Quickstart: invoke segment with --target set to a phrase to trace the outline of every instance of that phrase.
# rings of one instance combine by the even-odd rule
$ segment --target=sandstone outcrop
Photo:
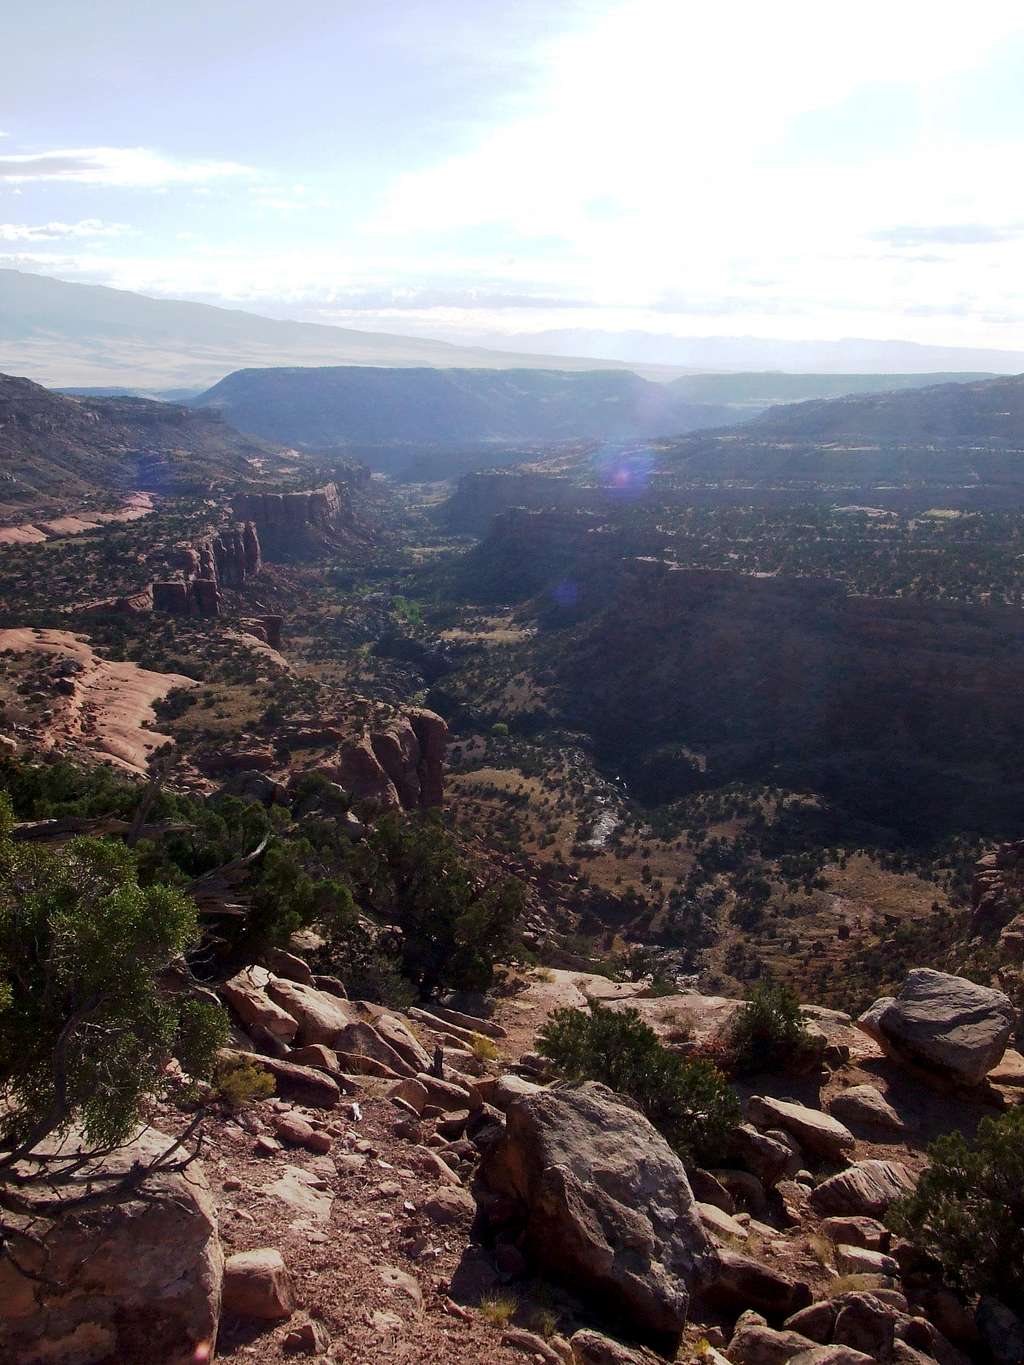
[[[300,492],[250,492],[236,495],[233,501],[233,514],[239,521],[252,523],[256,527],[263,552],[273,561],[291,561],[304,558],[320,547],[339,543],[359,532],[346,495],[333,481],[319,488]]]
[[[879,998],[857,1021],[859,1026],[879,1043],[893,1059],[917,1066],[952,1083],[978,1085],[1003,1057],[1015,1023],[1015,1012],[1007,995],[954,975],[923,968],[911,970],[896,996]]]
[[[447,739],[447,723],[434,712],[417,707],[389,721],[386,725],[342,746],[327,772],[357,800],[368,802],[381,811],[438,807],[444,802],[444,763]]]
[[[713,1270],[715,1256],[700,1221],[682,1162],[649,1122],[602,1085],[589,1082],[577,1088],[544,1091],[515,1100],[508,1108],[505,1135],[485,1151],[478,1176],[478,1196],[484,1209],[520,1227],[527,1256],[545,1272],[598,1299],[604,1308],[621,1311],[636,1337],[675,1347],[685,1326],[691,1293]]]
[[[51,1223],[41,1219],[31,1220],[35,1237],[46,1236],[47,1257],[44,1262],[37,1244],[17,1242],[17,1257],[27,1270],[47,1278],[35,1281],[20,1274],[9,1257],[0,1257],[0,1358],[6,1361],[45,1361],[49,1365],[96,1365],[114,1359],[125,1361],[159,1360],[167,1365],[193,1365],[211,1349],[217,1334],[224,1262],[213,1205],[202,1169],[195,1162],[182,1172],[168,1172],[150,1177],[143,1197]],[[151,1161],[170,1146],[171,1138],[149,1129],[125,1147],[91,1163],[86,1169],[107,1174],[127,1172],[135,1161]],[[30,1220],[7,1215],[19,1227]],[[70,1138],[60,1150],[74,1152]]]
[[[225,527],[193,546],[179,546],[174,555],[175,566],[181,571],[181,579],[155,581],[152,585],[153,610],[176,615],[217,616],[221,611],[221,588],[240,588],[262,569],[262,552],[258,532],[252,520],[240,525]]]

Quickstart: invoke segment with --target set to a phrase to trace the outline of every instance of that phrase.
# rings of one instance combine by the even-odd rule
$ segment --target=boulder
[[[426,1199],[422,1207],[424,1214],[436,1224],[444,1225],[472,1218],[475,1212],[475,1201],[466,1189],[446,1184],[439,1188]]]
[[[811,1302],[811,1292],[806,1282],[793,1280],[759,1261],[723,1246],[719,1250],[716,1265],[707,1277],[703,1297],[709,1303],[730,1309],[752,1309],[776,1318],[788,1317]]]
[[[374,1029],[385,1042],[390,1047],[400,1056],[413,1073],[428,1071],[431,1064],[431,1058],[408,1026],[401,1018],[386,1012],[381,1012],[376,1014],[372,1021]]]
[[[830,1340],[837,1311],[835,1304],[830,1300],[825,1299],[811,1304],[787,1318],[783,1324],[785,1328],[799,1333],[815,1342],[825,1344]]]
[[[338,1053],[369,1058],[389,1068],[392,1073],[401,1076],[412,1076],[417,1073],[394,1048],[390,1046],[373,1026],[361,1019],[347,1024],[337,1033],[333,1045]]]
[[[228,1258],[224,1266],[223,1309],[226,1314],[242,1318],[271,1321],[284,1319],[290,1316],[295,1306],[291,1278],[280,1252],[272,1247],[236,1253]]]
[[[193,1162],[185,1171],[160,1174],[146,1182],[143,1198],[96,1209],[62,1221],[5,1214],[6,1221],[20,1229],[31,1221],[33,1235],[46,1240],[45,1263],[37,1244],[9,1238],[18,1260],[28,1273],[47,1276],[51,1283],[25,1277],[7,1256],[0,1257],[0,1359],[12,1362],[44,1362],[48,1365],[98,1365],[102,1362],[158,1360],[169,1365],[187,1365],[206,1356],[217,1334],[224,1263],[213,1204],[201,1165]],[[152,1128],[110,1155],[89,1163],[82,1174],[125,1174],[136,1161],[151,1161],[169,1147],[171,1139]],[[71,1136],[54,1149],[71,1155],[78,1147]]]
[[[338,1055],[335,1051],[322,1044],[311,1044],[301,1048],[294,1049],[289,1053],[288,1060],[297,1065],[309,1067],[329,1073],[337,1073],[341,1071]]]
[[[791,1357],[788,1365],[878,1365],[874,1358],[850,1347],[841,1345],[825,1345],[811,1348]]]
[[[745,1321],[738,1324],[728,1347],[728,1359],[736,1365],[784,1365],[800,1352],[814,1347],[814,1343],[796,1332],[784,1330],[777,1331],[758,1321]]]
[[[834,1096],[827,1103],[829,1114],[857,1130],[889,1130],[900,1133],[905,1127],[904,1122],[876,1087],[865,1084],[850,1087]]]
[[[426,1091],[426,1105],[432,1105],[447,1113],[457,1112],[464,1109],[478,1107],[472,1104],[469,1089],[452,1081],[441,1080],[426,1073],[419,1073],[415,1078]]]
[[[582,1329],[573,1334],[569,1342],[572,1365],[646,1365],[646,1353],[642,1355],[595,1331],[587,1329]]]
[[[1024,1359],[1024,1319],[1000,1301],[990,1296],[982,1296],[976,1312],[976,1322],[982,1340],[989,1350],[996,1365],[1019,1365]]]
[[[899,1272],[899,1264],[894,1258],[880,1251],[848,1244],[838,1244],[835,1251],[836,1269],[845,1274],[872,1274],[890,1276],[897,1276]]]
[[[823,1219],[820,1231],[834,1243],[860,1247],[876,1251],[888,1251],[891,1245],[892,1234],[882,1223],[873,1218],[861,1216],[834,1216]]]
[[[307,962],[297,955],[280,948],[269,948],[264,955],[266,962],[271,971],[280,977],[307,985],[313,985],[313,974]]]
[[[763,1185],[769,1188],[786,1175],[791,1175],[802,1165],[789,1146],[766,1134],[760,1132],[751,1124],[742,1124],[735,1129],[732,1137],[733,1149],[737,1160],[761,1180]]]
[[[819,1215],[851,1215],[881,1218],[894,1200],[914,1190],[913,1176],[902,1163],[871,1159],[854,1164],[816,1186],[809,1196],[810,1207]]]
[[[849,1293],[841,1297],[832,1335],[834,1344],[850,1346],[877,1360],[887,1358],[893,1347],[897,1314],[892,1308],[868,1293]]]
[[[1015,1023],[1014,1008],[1004,992],[981,986],[964,978],[921,967],[909,972],[896,997],[881,997],[857,1020],[858,1026],[875,1039],[894,1060],[910,1063],[949,1081],[969,1085],[978,1085],[1003,1057]]]
[[[836,1119],[819,1111],[800,1104],[764,1096],[752,1096],[748,1102],[748,1114],[752,1123],[759,1128],[779,1128],[793,1135],[804,1150],[829,1161],[840,1162],[846,1159],[846,1155],[855,1148],[856,1142],[852,1133]]]
[[[338,997],[302,983],[271,977],[266,988],[268,996],[298,1023],[297,1044],[302,1045],[320,1043],[332,1048],[338,1035],[348,1024],[352,1017],[350,1008]]]
[[[407,1078],[399,1081],[394,1085],[390,1087],[387,1093],[388,1097],[410,1108],[419,1116],[428,1103],[428,1093],[426,1087],[418,1080],[414,1078]]]
[[[484,1152],[477,1179],[484,1194],[510,1208],[510,1220],[522,1227],[524,1251],[542,1271],[622,1312],[635,1336],[675,1350],[685,1325],[691,1293],[713,1270],[714,1253],[701,1224],[682,1162],[651,1124],[606,1087],[592,1082],[577,1087],[546,1091],[516,1099],[508,1107],[505,1134]]]
[[[299,1027],[295,1018],[269,997],[266,990],[271,974],[260,968],[250,967],[242,970],[223,984],[220,989],[220,994],[247,1029],[263,1028],[273,1036],[288,1044],[294,1039]]]

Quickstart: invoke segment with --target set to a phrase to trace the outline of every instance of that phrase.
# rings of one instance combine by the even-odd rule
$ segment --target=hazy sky
[[[6,10],[0,112],[0,265],[352,326],[503,344],[515,335],[553,330],[816,337],[857,336],[1024,349],[1024,7],[1019,0],[986,0],[972,7],[939,0],[700,0],[295,0],[183,0],[159,7],[128,0],[41,0]]]

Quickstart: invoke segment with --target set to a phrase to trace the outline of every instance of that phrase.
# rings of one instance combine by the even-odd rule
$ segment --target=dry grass
[[[517,1296],[509,1292],[495,1292],[483,1296],[480,1301],[478,1310],[480,1314],[488,1324],[494,1327],[503,1327],[508,1325],[514,1318],[519,1308],[519,1301]]]

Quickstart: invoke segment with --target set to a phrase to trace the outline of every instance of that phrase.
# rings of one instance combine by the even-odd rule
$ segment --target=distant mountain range
[[[200,390],[242,367],[353,365],[416,367],[506,368],[527,365],[532,369],[593,370],[595,361],[537,356],[450,345],[445,342],[268,318],[239,310],[191,302],[149,298],[129,291],[79,284],[9,269],[0,269],[0,371],[23,375],[53,387]],[[652,370],[658,367],[630,366],[611,361],[608,368]],[[669,379],[681,371],[667,366],[662,376]]]
[[[904,342],[848,340],[833,342],[724,337],[691,338],[600,331],[556,332],[510,337],[508,350],[269,318],[241,310],[178,300],[157,299],[124,290],[74,283],[11,269],[0,269],[0,371],[22,375],[53,387],[199,392],[235,370],[254,367],[347,366],[482,369],[528,368],[578,372],[599,369],[631,371],[652,379],[669,380],[687,372],[782,371],[826,374],[837,379],[855,375],[955,372],[1016,372],[1024,370],[1024,353],[924,346]],[[790,397],[829,396],[804,389]]]
[[[1024,351],[929,345],[895,339],[842,338],[837,340],[793,339],[728,336],[685,337],[638,331],[615,332],[597,329],[570,329],[509,336],[508,343],[518,349],[553,355],[563,354],[609,358],[636,368],[653,362],[698,371],[748,371],[779,370],[798,373],[892,373],[968,371],[973,372],[1018,373],[1024,370]]]

